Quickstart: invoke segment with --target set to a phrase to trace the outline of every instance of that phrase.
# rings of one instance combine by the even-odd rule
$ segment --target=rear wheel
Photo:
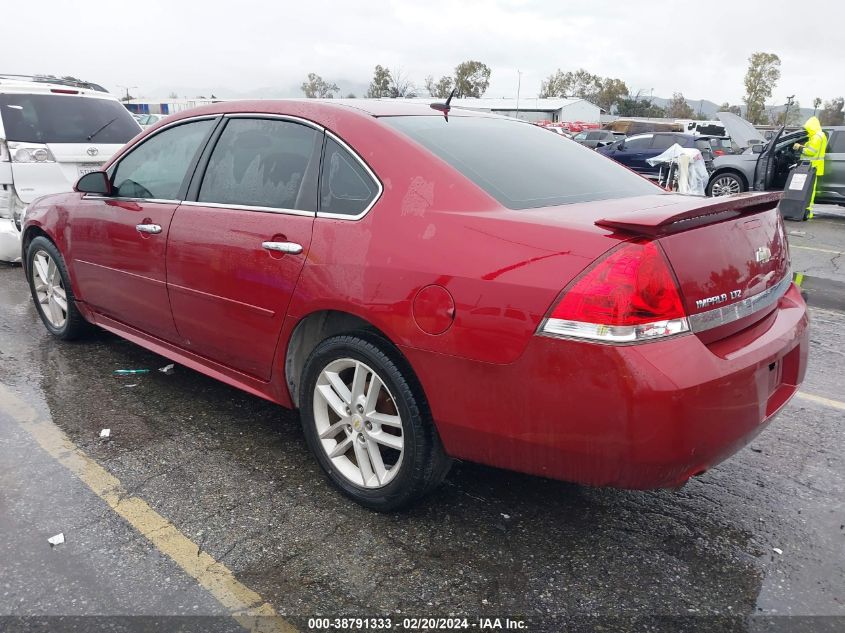
[[[713,178],[707,185],[706,195],[716,197],[736,194],[745,191],[746,187],[741,177],[731,173],[722,173]]]
[[[406,506],[436,487],[446,475],[451,462],[444,452],[432,422],[422,390],[410,370],[386,341],[364,334],[331,337],[317,346],[306,363],[303,373],[301,412],[304,431],[309,447],[332,482],[345,494],[364,506],[381,511],[390,511]]]
[[[85,334],[91,328],[77,308],[63,257],[53,243],[45,237],[39,236],[32,240],[27,251],[27,269],[29,273],[29,283],[34,302],[39,315],[46,328],[55,336],[64,340],[73,340]]]

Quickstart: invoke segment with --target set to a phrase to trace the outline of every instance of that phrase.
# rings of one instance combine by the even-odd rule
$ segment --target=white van
[[[15,262],[21,258],[20,231],[20,218],[26,205],[42,195],[71,191],[77,179],[85,173],[99,169],[117,150],[141,131],[141,127],[119,100],[98,86],[53,78],[6,75],[0,74],[0,261]]]

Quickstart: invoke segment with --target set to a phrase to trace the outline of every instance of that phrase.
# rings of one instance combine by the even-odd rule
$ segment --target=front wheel
[[[745,191],[745,184],[739,176],[729,173],[722,173],[713,178],[708,184],[705,192],[709,196],[717,197],[736,194]]]
[[[448,472],[450,461],[443,450],[420,386],[407,365],[387,342],[374,336],[365,334],[332,337],[319,344],[310,355],[303,372],[301,396],[302,425],[309,447],[334,485],[358,503],[377,511],[391,511],[408,505],[436,487]]]
[[[39,236],[32,240],[27,251],[27,266],[31,293],[40,318],[50,333],[63,340],[72,340],[84,335],[91,327],[78,310],[63,257],[56,246],[47,237]]]

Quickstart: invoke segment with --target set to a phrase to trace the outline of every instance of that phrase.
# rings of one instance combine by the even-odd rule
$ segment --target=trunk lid
[[[692,329],[706,342],[727,336],[761,319],[770,312],[789,284],[789,254],[781,217],[777,207],[780,193],[754,193],[713,199],[678,197],[677,203],[643,211],[635,211],[597,220],[597,225],[627,233],[655,238],[662,247],[676,276]]]

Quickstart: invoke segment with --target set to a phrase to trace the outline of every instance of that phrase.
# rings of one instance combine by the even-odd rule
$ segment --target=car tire
[[[59,339],[66,340],[78,339],[88,333],[92,327],[78,310],[64,259],[56,246],[44,236],[38,236],[32,240],[27,249],[27,266],[29,286],[38,314],[48,331]]]
[[[708,197],[730,195],[748,190],[743,180],[739,175],[728,172],[723,172],[711,178],[706,188],[706,194]]]
[[[422,389],[408,364],[388,341],[367,331],[353,334],[334,336],[318,344],[307,360],[302,374],[300,402],[302,424],[308,446],[335,487],[358,503],[375,511],[389,512],[408,506],[437,487],[445,477],[452,462],[445,453],[436,430]]]

